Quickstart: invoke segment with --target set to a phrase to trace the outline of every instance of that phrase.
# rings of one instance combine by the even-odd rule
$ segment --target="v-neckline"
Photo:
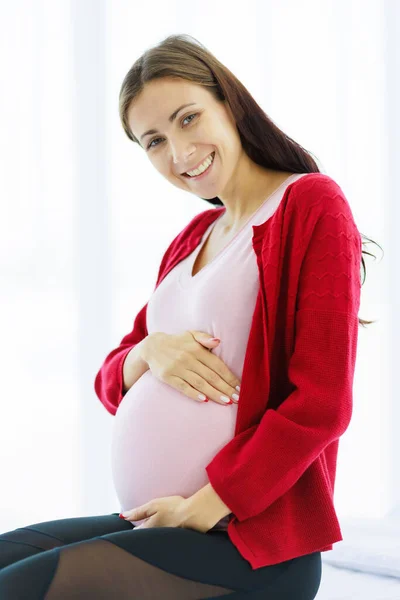
[[[192,280],[196,279],[201,273],[227,250],[249,223],[261,210],[264,206],[275,194],[279,192],[284,185],[288,185],[288,181],[294,176],[299,174],[295,173],[292,173],[272,192],[268,195],[259,207],[252,213],[241,227],[222,249],[205,265],[195,274],[193,276],[193,269],[198,256],[209,237],[216,224],[222,217],[226,213],[226,209],[212,222],[203,235],[203,238],[198,247],[196,253],[195,251],[194,259],[191,263],[189,274],[189,279]]]
[[[203,239],[199,245],[196,253],[195,251],[194,259],[191,263],[190,272],[190,278],[193,279],[197,277],[202,271],[218,257],[233,240],[234,238],[228,241],[227,245],[222,248],[212,259],[193,275],[193,270],[198,257],[204,246],[207,242],[213,230],[217,223],[222,217],[226,213],[223,211],[217,218],[214,222],[212,222],[206,231],[203,235]]]

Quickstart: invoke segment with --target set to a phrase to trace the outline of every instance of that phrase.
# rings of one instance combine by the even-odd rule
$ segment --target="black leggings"
[[[61,519],[34,524],[0,535],[0,600],[104,600],[151,600],[195,600],[225,597],[234,600],[314,600],[321,582],[321,552],[316,552],[253,570],[250,564],[240,554],[229,538],[226,531],[213,530],[203,533],[190,529],[167,527],[137,529],[128,521],[119,518],[118,512],[99,516]]]

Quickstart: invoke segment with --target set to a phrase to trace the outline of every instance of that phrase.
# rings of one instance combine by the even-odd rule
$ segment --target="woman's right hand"
[[[236,386],[240,386],[240,381],[229,369],[221,359],[210,351],[218,345],[219,341],[212,341],[212,337],[206,333],[194,330],[189,330],[181,334],[169,334],[158,332],[151,334],[144,340],[142,346],[141,357],[148,365],[152,373],[161,381],[173,387],[190,398],[200,402],[206,401],[199,398],[199,393],[203,394],[209,399],[217,403],[225,405],[233,402],[237,403],[238,399],[232,398],[232,394],[239,395]],[[221,396],[227,397],[231,402],[222,401]]]

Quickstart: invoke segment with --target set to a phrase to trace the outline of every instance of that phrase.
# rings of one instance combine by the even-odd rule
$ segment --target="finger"
[[[144,517],[140,516],[142,511],[142,507],[137,507],[139,508],[127,510],[119,514],[124,518],[130,520],[139,520]]]
[[[154,503],[148,503],[141,506],[125,511],[121,513],[123,516],[129,520],[137,520],[137,521],[150,516],[156,512],[156,507],[155,509]]]
[[[234,393],[237,389],[236,386],[240,386],[241,382],[230,370],[226,364],[218,357],[209,353],[210,354],[197,357],[198,361],[203,364],[206,370],[205,372],[213,378],[217,375],[219,382],[214,386],[219,390],[221,382],[225,387],[230,385]],[[191,370],[196,372],[198,369],[198,364],[192,363],[196,368]],[[213,383],[212,379],[210,380],[208,376],[207,379]],[[203,374],[201,375],[205,378]]]
[[[134,526],[134,530],[138,529],[139,528],[151,528],[152,526],[156,526],[151,523],[149,518],[147,519],[145,519],[140,525],[136,526]]]

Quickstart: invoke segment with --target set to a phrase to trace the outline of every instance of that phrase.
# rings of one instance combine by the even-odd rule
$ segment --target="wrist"
[[[140,359],[144,361],[148,365],[148,361],[151,354],[151,349],[154,342],[157,338],[158,340],[160,336],[168,335],[161,332],[154,332],[147,335],[139,344],[138,352]]]
[[[223,518],[231,513],[230,508],[225,504],[212,487],[210,482],[187,499],[185,509],[188,517],[201,514],[203,517],[209,524],[211,528]]]
[[[123,362],[122,369],[122,395],[125,395],[127,392],[149,368],[148,364],[141,358],[141,345],[144,340],[134,345],[126,355]]]

